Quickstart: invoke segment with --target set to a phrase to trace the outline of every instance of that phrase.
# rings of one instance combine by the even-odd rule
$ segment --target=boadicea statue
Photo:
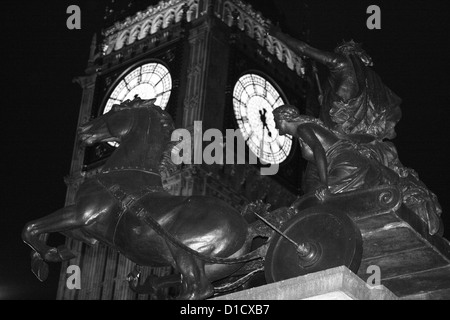
[[[57,232],[91,245],[101,243],[115,249],[137,265],[129,274],[130,289],[141,294],[150,294],[155,298],[170,298],[159,294],[162,288],[176,287],[177,299],[203,299],[238,288],[255,274],[265,270],[267,281],[272,282],[344,265],[355,272],[359,269],[362,253],[362,241],[360,232],[353,221],[335,205],[332,210],[320,207],[320,197],[313,193],[308,204],[314,208],[281,208],[269,213],[268,206],[260,201],[247,205],[241,213],[220,199],[206,196],[174,196],[165,191],[162,184],[162,175],[169,175],[179,168],[172,161],[171,154],[179,141],[172,142],[173,121],[169,114],[154,104],[154,100],[142,100],[138,98],[114,106],[109,112],[81,126],[79,136],[83,144],[90,145],[100,142],[115,141],[121,143],[95,176],[85,179],[77,190],[74,203],[38,220],[27,223],[21,237],[32,249],[32,271],[42,282],[47,278],[49,270],[47,262],[59,262],[76,257],[65,245],[56,248],[48,246],[40,235]],[[157,278],[150,276],[143,281],[139,280],[139,266],[159,267],[173,266],[175,274]],[[265,243],[250,250],[256,237],[269,239]],[[261,218],[249,224],[245,218],[249,213]],[[372,192],[356,196],[361,199],[380,195]],[[394,201],[383,208],[391,210]],[[282,226],[289,229],[284,233],[279,231]],[[327,228],[334,232],[321,232]],[[333,201],[342,202],[337,196]]]
[[[298,54],[309,58],[327,67],[329,72],[319,100],[321,106],[320,121],[301,115],[292,107],[284,107],[276,112],[279,127],[284,131],[297,137],[307,147],[302,149],[310,162],[305,177],[303,189],[307,192],[320,189],[324,190],[324,185],[328,185],[330,192],[336,193],[369,188],[384,183],[398,186],[402,193],[403,203],[425,222],[431,235],[443,231],[440,215],[442,211],[436,196],[420,180],[415,171],[402,165],[394,144],[385,140],[396,138],[395,127],[401,117],[401,99],[387,87],[372,69],[372,59],[357,42],[349,41],[337,46],[333,52],[322,51],[311,46],[282,32],[278,27],[268,24],[266,28],[268,34],[281,40],[292,50]]]
[[[268,206],[260,201],[247,205],[241,213],[220,199],[206,196],[174,196],[165,191],[162,184],[162,177],[179,169],[172,161],[172,152],[180,141],[172,142],[174,123],[169,114],[154,104],[155,100],[143,100],[138,97],[113,107],[109,112],[81,126],[78,135],[84,145],[92,145],[100,142],[115,141],[120,144],[95,176],[85,179],[78,189],[73,204],[26,225],[22,234],[23,241],[32,248],[32,271],[42,281],[48,277],[48,263],[74,259],[74,254],[65,246],[49,247],[40,235],[57,232],[92,245],[100,242],[119,252],[137,265],[155,267],[172,266],[176,273],[156,280],[150,277],[142,284],[136,272],[129,273],[130,288],[139,293],[156,294],[160,288],[176,285],[179,299],[203,299],[238,288],[256,273],[264,271],[268,283],[344,265],[356,273],[360,265],[362,254],[362,240],[360,231],[349,216],[349,210],[365,212],[370,202],[372,211],[379,213],[396,211],[402,203],[419,216],[429,227],[430,235],[439,231],[441,210],[435,195],[427,189],[413,170],[404,167],[400,162],[394,144],[384,141],[395,136],[394,128],[400,117],[400,99],[387,88],[370,68],[370,58],[357,44],[350,42],[338,47],[334,53],[321,52],[270,27],[269,32],[281,39],[295,51],[326,65],[330,70],[330,76],[322,98],[321,120],[302,115],[292,106],[281,106],[274,111],[275,123],[281,134],[290,134],[299,139],[303,155],[310,163],[304,189],[305,195],[289,207],[268,212]],[[268,241],[254,249],[255,237],[265,237]],[[249,213],[260,218],[251,224],[245,218]]]

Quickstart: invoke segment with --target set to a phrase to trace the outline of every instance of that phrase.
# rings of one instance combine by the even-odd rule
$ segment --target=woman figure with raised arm
[[[325,125],[343,134],[369,134],[380,140],[386,139],[393,139],[395,135],[394,127],[401,117],[400,105],[402,100],[384,84],[381,79],[370,67],[372,63],[371,57],[364,51],[360,45],[352,41],[343,43],[335,48],[334,52],[323,51],[312,47],[307,44],[284,33],[278,28],[272,25],[266,25],[267,33],[283,43],[296,54],[312,59],[328,68],[329,74],[324,84],[323,95],[319,99],[321,106],[320,117]]]
[[[392,139],[396,137],[395,127],[401,117],[400,105],[402,100],[386,86],[378,75],[371,69],[372,59],[358,44],[352,41],[344,43],[335,48],[334,52],[323,51],[312,47],[300,40],[294,38],[282,32],[279,28],[272,25],[266,25],[267,33],[282,42],[290,49],[297,54],[314,60],[328,68],[329,74],[324,84],[323,92],[319,99],[321,106],[320,117],[324,125],[334,131],[340,139],[349,140],[360,146],[363,155],[380,163],[391,172],[395,172],[399,180],[399,187],[402,191],[404,204],[413,211],[428,225],[429,233],[434,234],[443,230],[440,217],[442,210],[436,195],[425,186],[414,170],[403,166],[399,160],[395,145],[383,139]],[[303,189],[308,190],[313,189],[320,185],[318,168],[312,163],[308,167],[305,177]],[[390,172],[385,179],[390,180]]]

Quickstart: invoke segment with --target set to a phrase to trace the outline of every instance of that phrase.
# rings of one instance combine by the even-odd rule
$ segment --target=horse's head
[[[94,119],[85,124],[80,126],[78,132],[79,137],[83,144],[90,145],[101,142],[120,142],[122,138],[131,130],[133,123],[133,119],[132,110],[143,107],[150,107],[154,105],[155,99],[145,100],[138,98],[132,100],[128,100],[119,105],[117,104],[113,106],[109,112]]]

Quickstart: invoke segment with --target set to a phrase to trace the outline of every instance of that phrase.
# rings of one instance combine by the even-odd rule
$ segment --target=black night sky
[[[45,283],[40,283],[30,271],[29,249],[20,239],[21,231],[25,223],[51,213],[64,205],[66,189],[63,179],[69,172],[81,94],[79,86],[72,83],[72,79],[83,74],[87,63],[92,35],[102,27],[104,8],[108,0],[57,0],[27,2],[7,0],[3,3],[2,36],[2,143],[2,212],[0,220],[0,299],[55,299],[60,265],[52,265],[50,279]],[[308,24],[310,29],[310,44],[320,49],[331,50],[344,39],[361,42],[374,61],[374,69],[391,89],[403,99],[402,107],[403,117],[397,127],[398,137],[394,140],[403,164],[416,170],[425,184],[437,195],[442,206],[447,239],[450,234],[450,198],[447,191],[450,171],[447,151],[450,145],[449,127],[450,105],[450,45],[448,40],[450,32],[448,1],[351,1],[309,0]],[[298,38],[301,34],[302,22],[301,0],[250,0],[251,4],[265,16],[280,24],[284,31]],[[74,4],[82,9],[82,30],[66,29],[67,7]],[[381,8],[381,30],[370,30],[366,27],[367,7],[374,4]],[[62,245],[63,238],[56,236],[49,240]],[[148,6],[159,1],[148,0]]]

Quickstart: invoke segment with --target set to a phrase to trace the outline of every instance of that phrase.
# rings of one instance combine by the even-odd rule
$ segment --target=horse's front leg
[[[47,267],[44,261],[51,262],[59,262],[72,259],[76,256],[65,246],[61,246],[57,248],[49,247],[44,241],[40,239],[40,236],[45,234],[57,232],[65,232],[84,227],[93,222],[85,215],[80,215],[77,210],[76,206],[72,205],[61,209],[47,216],[29,223],[24,228],[22,234],[23,241],[31,247],[35,251],[32,255],[32,269],[36,276],[42,281],[46,280]]]
[[[33,272],[40,281],[45,281],[48,276],[48,266],[44,261],[44,259],[48,261],[56,261],[69,260],[75,256],[66,247],[54,248],[47,245],[44,240],[39,237],[42,235],[52,232],[65,231],[60,229],[61,222],[73,216],[74,206],[69,206],[61,209],[45,217],[28,223],[24,228],[22,232],[22,238],[24,242],[30,246],[33,250],[31,257],[33,262],[31,264]]]
[[[63,257],[58,254],[56,248],[48,247],[45,242],[40,239],[40,235],[56,232],[62,232],[81,227],[77,220],[75,206],[68,206],[40,219],[28,223],[24,228],[22,232],[22,239],[27,244],[35,251],[39,253],[44,259],[50,262],[58,262],[63,260]]]

